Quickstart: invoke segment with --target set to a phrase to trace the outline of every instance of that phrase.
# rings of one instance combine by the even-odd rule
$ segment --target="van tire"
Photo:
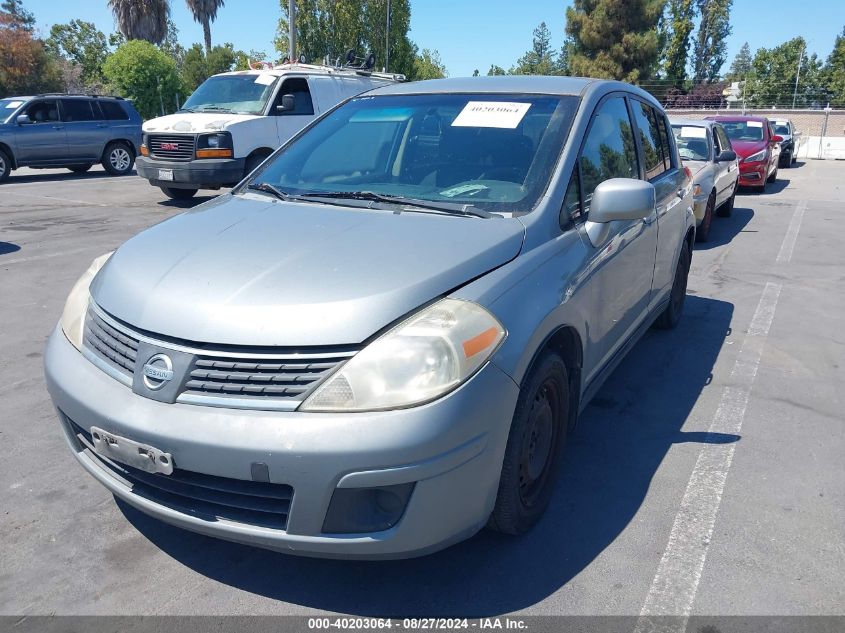
[[[103,153],[101,163],[107,173],[113,176],[122,176],[128,174],[133,168],[135,156],[134,152],[130,146],[123,142],[117,141],[108,144]]]
[[[163,186],[159,189],[168,197],[175,200],[188,200],[194,197],[198,191],[198,189],[188,189],[165,187]]]
[[[670,294],[669,302],[664,310],[660,315],[655,322],[656,327],[660,329],[674,329],[680,321],[686,296],[687,282],[691,260],[691,256],[690,247],[688,241],[684,240],[678,262],[676,268],[675,276]]]
[[[488,528],[505,534],[520,535],[530,530],[540,519],[549,503],[554,488],[555,476],[569,428],[570,394],[567,368],[562,358],[556,353],[548,351],[540,357],[526,379],[519,395],[506,447],[495,506],[488,522]]]
[[[12,162],[10,157],[4,150],[0,149],[0,182],[5,181],[8,177],[12,169]]]
[[[269,156],[271,152],[265,153],[257,153],[252,155],[248,157],[245,163],[244,178],[248,176]]]

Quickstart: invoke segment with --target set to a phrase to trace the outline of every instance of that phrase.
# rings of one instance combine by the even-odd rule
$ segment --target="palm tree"
[[[218,9],[224,6],[224,0],[186,0],[188,7],[192,13],[196,22],[201,23],[203,27],[204,41],[207,55],[211,49],[211,40],[210,23],[216,19]]]
[[[118,29],[127,40],[138,39],[146,40],[154,44],[159,44],[165,39],[167,32],[167,25],[170,13],[169,0],[108,0],[108,5],[114,16]]]

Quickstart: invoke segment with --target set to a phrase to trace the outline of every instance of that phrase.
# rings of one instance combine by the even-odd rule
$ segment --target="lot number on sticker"
[[[681,131],[681,138],[706,138],[706,130],[705,128],[690,126],[682,126]]]
[[[494,128],[515,129],[523,118],[530,107],[531,103],[501,102],[491,102],[469,101],[450,125],[458,127],[477,127]]]

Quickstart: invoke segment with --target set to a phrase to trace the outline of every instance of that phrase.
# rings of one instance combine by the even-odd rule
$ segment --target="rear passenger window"
[[[115,101],[100,100],[99,105],[103,112],[105,119],[110,120],[129,120],[129,115],[119,103]]]
[[[581,179],[581,195],[583,203],[582,213],[588,214],[592,195],[599,183],[612,178],[639,178],[639,171],[632,127],[624,97],[613,97],[604,102],[595,113],[579,159]]]
[[[62,120],[66,122],[91,121],[95,120],[90,101],[86,99],[61,99],[62,111]]]
[[[646,176],[647,180],[653,180],[666,170],[663,154],[663,144],[654,110],[646,104],[636,100],[632,101],[634,116],[636,120],[642,147]]]

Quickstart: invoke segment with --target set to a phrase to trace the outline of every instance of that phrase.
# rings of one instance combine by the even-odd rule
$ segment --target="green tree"
[[[806,41],[801,37],[797,37],[771,49],[761,48],[756,52],[746,87],[747,100],[751,104],[763,107],[791,107],[794,98],[796,106],[823,106],[827,99],[825,89],[822,64],[815,54],[806,56]]]
[[[658,27],[665,0],[574,0],[574,4],[566,10],[567,19],[566,32],[571,39],[571,47],[568,61],[572,74],[590,77],[619,79],[633,82],[651,77],[658,63],[660,53]]]
[[[241,51],[236,52],[230,43],[213,47],[210,52],[206,53],[201,44],[196,43],[186,52],[181,73],[183,83],[187,92],[192,92],[204,81],[212,75],[233,70],[236,66],[239,54],[243,55]]]
[[[688,52],[690,36],[693,30],[696,7],[694,0],[668,0],[666,11],[663,18],[662,38],[664,42],[663,61],[663,69],[668,83],[680,89],[687,77]]]
[[[694,50],[694,80],[699,81],[715,81],[720,77],[721,69],[726,60],[727,54],[727,39],[732,31],[730,23],[730,11],[733,0],[696,0],[701,18],[696,36]]]
[[[166,35],[161,43],[159,44],[159,48],[176,62],[177,67],[180,71],[184,62],[186,51],[183,46],[179,43],[179,31],[172,19],[168,18],[167,23]]]
[[[503,76],[507,74],[504,68],[494,64],[493,63],[487,73],[487,76]]]
[[[751,52],[748,42],[745,42],[735,57],[726,76],[727,81],[744,81],[751,70],[753,58]]]
[[[28,94],[59,90],[63,90],[62,71],[57,60],[46,51],[42,41],[34,36],[35,17],[23,8],[20,0],[8,0],[0,3],[0,96]]]
[[[511,70],[511,74],[534,75],[558,75],[560,71],[557,52],[551,47],[551,33],[544,21],[533,31],[532,48],[523,55],[517,62],[516,66]]]
[[[46,50],[52,55],[62,58],[79,67],[80,80],[83,86],[88,86],[95,88],[101,85],[103,81],[102,66],[109,53],[108,41],[105,34],[98,30],[94,24],[80,20],[73,20],[66,24],[54,24],[50,30],[50,36],[45,43]]]
[[[144,40],[131,40],[118,48],[106,61],[103,67],[104,74],[112,89],[122,96],[131,99],[142,117],[146,119],[158,116],[164,112],[172,112],[175,108],[177,96],[181,93],[181,84],[175,61],[155,46]]]
[[[835,41],[833,50],[829,56],[823,71],[823,81],[825,90],[829,93],[831,102],[838,107],[845,107],[845,27],[842,32]]]
[[[108,0],[108,5],[114,16],[118,29],[127,40],[140,39],[155,44],[161,43],[167,35],[170,7],[169,0]]]
[[[13,28],[27,31],[31,33],[35,30],[36,20],[34,15],[23,7],[22,0],[3,0],[0,4],[0,15],[4,16],[3,22],[4,28]]]
[[[269,61],[270,58],[265,51],[254,49],[247,51],[237,50],[235,53],[236,58],[234,70],[248,70],[250,67],[250,63],[254,63],[264,61]]]
[[[211,44],[211,32],[210,28],[211,22],[216,20],[218,10],[224,6],[224,0],[186,0],[186,3],[194,18],[194,20],[202,25],[206,53],[210,53],[212,49]]]
[[[448,76],[447,70],[440,57],[439,53],[435,50],[424,49],[416,58],[410,78],[414,80],[422,80],[442,78]]]
[[[413,72],[414,63],[418,50],[416,46],[409,38],[411,12],[409,0],[390,0],[390,29],[389,38],[385,38],[385,30],[387,26],[387,0],[369,0],[365,5],[365,12],[363,16],[366,49],[374,54],[377,68],[385,67],[389,71],[404,74],[409,77]],[[385,43],[389,43],[389,68],[385,63],[386,58]]]

